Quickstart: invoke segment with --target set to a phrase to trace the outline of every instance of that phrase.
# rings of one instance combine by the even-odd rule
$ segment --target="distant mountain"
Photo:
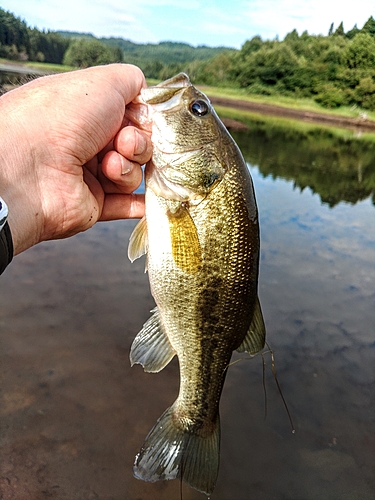
[[[195,47],[186,43],[165,41],[157,44],[138,44],[119,37],[104,37],[98,38],[90,33],[85,33],[66,31],[57,31],[58,34],[66,38],[84,38],[97,39],[103,43],[113,47],[120,47],[124,54],[124,61],[139,64],[140,61],[158,61],[163,64],[180,63],[190,62],[196,60],[204,60],[209,59],[224,51],[232,50],[227,47],[216,47],[214,48],[202,45]]]
[[[67,31],[59,30],[55,32],[66,38],[82,38],[80,37],[87,38],[95,38],[93,34],[91,33],[78,32],[72,31]]]

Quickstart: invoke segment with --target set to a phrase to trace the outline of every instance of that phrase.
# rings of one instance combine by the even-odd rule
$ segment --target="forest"
[[[83,68],[94,65],[116,62],[126,62],[138,65],[148,78],[165,79],[180,71],[186,71],[194,83],[245,89],[248,94],[283,95],[299,98],[311,98],[326,108],[336,108],[343,105],[356,106],[364,109],[375,110],[375,19],[371,16],[362,28],[354,27],[346,32],[342,23],[335,29],[333,22],[326,35],[313,35],[305,31],[301,34],[294,30],[286,35],[284,39],[263,40],[259,35],[246,40],[240,50],[221,47],[192,46],[184,43],[164,42],[157,44],[137,44],[122,38],[97,38],[90,34],[82,33],[43,31],[28,26],[25,21],[0,8],[0,57],[15,60],[48,62]]]

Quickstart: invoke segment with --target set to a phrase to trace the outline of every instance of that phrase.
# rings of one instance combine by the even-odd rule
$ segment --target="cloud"
[[[149,0],[138,0],[132,3],[121,0],[113,0],[105,2],[97,0],[84,0],[80,1],[74,0],[47,0],[43,1],[35,0],[3,0],[1,6],[25,20],[28,25],[39,29],[75,31],[92,33],[96,36],[117,36],[140,42],[153,42],[157,43],[159,39],[153,31],[153,23],[149,22],[150,14],[148,4]],[[165,0],[157,3],[166,5],[172,0]]]
[[[192,0],[185,2],[176,2],[176,0],[63,0],[1,0],[1,6],[26,20],[27,24],[42,29],[80,31],[92,33],[97,36],[118,36],[140,43],[156,43],[163,40],[182,41],[193,44],[221,45],[239,47],[248,39],[258,34],[264,39],[273,39],[277,35],[282,39],[286,34],[294,29],[301,33],[305,30],[312,34],[327,34],[332,21],[337,27],[342,20],[347,31],[357,23],[360,29],[373,12],[374,0],[356,0],[355,7],[349,2],[343,2],[337,9],[337,2],[326,0],[237,0]]]
[[[249,0],[244,3],[244,16],[248,21],[254,30],[264,38],[274,38],[277,34],[281,39],[289,32],[295,29],[301,34],[305,29],[311,34],[321,34],[326,35],[332,22],[337,26],[343,21],[345,30],[351,29],[356,22],[360,29],[373,12],[373,0],[358,0],[355,4],[355,11],[351,2],[344,2],[340,5],[340,9],[337,8],[337,3],[326,0],[303,1],[297,0]]]
[[[168,6],[184,10],[196,10],[202,7],[201,3],[197,0],[192,0],[188,2],[181,2],[176,5],[176,0],[140,0],[136,2],[139,5],[155,8],[161,7]],[[123,3],[120,0],[119,3]]]

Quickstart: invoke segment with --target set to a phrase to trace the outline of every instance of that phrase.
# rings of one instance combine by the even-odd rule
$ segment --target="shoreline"
[[[35,68],[20,64],[8,62],[6,63],[1,63],[0,61],[0,72],[16,74],[21,75],[34,75],[43,76],[48,74],[48,72]]]
[[[354,118],[344,117],[316,112],[294,109],[281,106],[247,101],[236,99],[211,96],[208,90],[207,94],[212,104],[228,108],[237,109],[243,111],[255,112],[267,115],[290,118],[307,122],[311,122],[348,128],[352,128],[374,132],[375,130],[375,121],[369,120],[365,117]],[[231,120],[231,127],[236,129],[235,120]],[[247,127],[241,123],[241,128]]]
[[[306,122],[317,123],[334,126],[354,129],[371,132],[375,132],[375,121],[368,119],[365,113],[357,118],[353,118],[299,109],[290,108],[278,105],[250,101],[227,97],[223,97],[211,96],[208,87],[205,91],[211,102],[214,105],[256,113],[273,116],[289,118]],[[9,62],[0,62],[0,72],[8,72],[21,75],[43,76],[49,73],[39,69],[31,67],[15,62]],[[235,120],[225,119],[228,123],[228,128],[237,129],[244,129],[248,127],[241,122]],[[14,85],[8,85],[2,87],[9,91]]]

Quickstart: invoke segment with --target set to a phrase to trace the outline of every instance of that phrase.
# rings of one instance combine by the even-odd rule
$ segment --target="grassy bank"
[[[26,62],[25,65],[26,66],[30,68],[37,69],[44,71],[47,73],[57,73],[71,71],[75,69],[77,69],[70,66],[57,64],[50,63],[34,62]]]
[[[333,109],[332,108],[328,109],[321,106],[312,99],[305,98],[301,99],[284,96],[274,96],[248,94],[245,89],[226,88],[202,86],[198,86],[201,90],[212,97],[220,97],[230,99],[234,99],[257,103],[265,104],[304,111],[307,111],[329,115],[352,118],[355,119],[365,114],[369,120],[375,121],[375,112],[364,110],[358,107],[341,106],[341,107]]]
[[[295,98],[279,95],[280,96],[272,95],[274,96],[248,94],[245,89],[215,87],[202,85],[196,85],[203,92],[210,96],[228,99],[245,101],[255,103],[265,104],[303,111],[319,113],[327,115],[356,119],[365,114],[368,120],[375,121],[375,112],[364,110],[358,107],[343,106],[333,109],[328,109],[323,107],[312,99],[304,98]],[[152,79],[147,79],[148,86],[155,85],[160,81]]]
[[[0,58],[0,64],[15,66],[20,66],[45,72],[46,73],[54,73],[70,71],[76,68],[74,68],[69,66],[58,64],[38,62],[28,62],[30,61],[21,62]]]
[[[375,121],[375,112],[364,110],[358,107],[352,106],[353,107],[343,106],[333,109],[328,109],[321,106],[312,99],[302,98],[299,99],[280,95],[279,96],[271,95],[273,96],[248,94],[245,89],[226,88],[197,85],[201,90],[210,96],[270,105],[288,109],[319,113],[327,115],[357,119],[362,116],[366,116],[367,120]],[[72,67],[57,64],[37,62],[28,62],[20,63],[0,58],[0,64],[19,64],[23,66],[49,73],[64,72],[76,69]],[[156,85],[159,81],[151,79],[147,80],[148,85]]]
[[[375,133],[367,132],[360,132],[347,129],[319,123],[306,122],[299,120],[283,117],[278,117],[255,112],[243,111],[222,106],[214,106],[221,119],[230,119],[238,121],[246,125],[251,129],[261,127],[276,128],[282,130],[294,131],[300,133],[312,134],[316,131],[326,130],[330,134],[335,137],[340,137],[346,140],[354,140],[358,139],[375,143]]]

